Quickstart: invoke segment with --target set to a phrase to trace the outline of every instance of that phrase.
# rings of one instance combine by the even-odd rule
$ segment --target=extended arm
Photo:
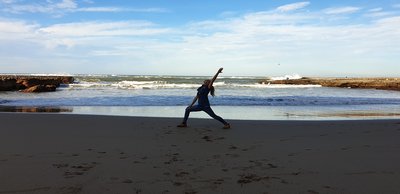
[[[196,95],[197,96],[193,99],[192,103],[187,107],[192,107],[196,102],[198,100],[198,96]]]
[[[220,68],[211,80],[208,86],[208,88],[212,88],[210,87],[212,86],[214,82],[217,78],[220,73],[222,73],[223,68]]]

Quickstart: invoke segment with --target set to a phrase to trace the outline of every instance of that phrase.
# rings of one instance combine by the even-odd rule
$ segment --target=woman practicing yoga
[[[190,105],[186,108],[184,118],[182,123],[177,126],[180,127],[187,127],[187,122],[190,112],[195,111],[203,111],[205,112],[213,118],[219,121],[224,124],[223,130],[224,129],[228,129],[230,128],[230,124],[228,123],[222,118],[214,113],[210,106],[210,104],[208,99],[208,95],[210,92],[212,96],[214,96],[215,88],[214,90],[213,84],[216,79],[220,73],[222,73],[223,68],[220,68],[218,71],[211,80],[204,80],[204,82],[202,86],[197,89],[197,94]],[[197,102],[195,101],[199,101],[197,105],[193,105]]]

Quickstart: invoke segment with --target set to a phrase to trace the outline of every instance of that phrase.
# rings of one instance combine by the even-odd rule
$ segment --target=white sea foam
[[[68,85],[71,88],[105,88],[107,87],[117,89],[182,89],[197,88],[202,84],[186,83],[169,83],[165,81],[122,81],[113,83],[99,82],[81,82]],[[287,85],[283,84],[255,83],[251,84],[243,83],[244,84],[236,83],[227,83],[223,81],[219,82],[215,82],[213,85],[220,88],[257,88],[310,88],[321,87],[321,85]]]
[[[296,85],[278,84],[270,84],[266,83],[268,84],[232,84],[233,87],[240,87],[257,88],[308,88],[323,87],[320,85]]]
[[[116,83],[111,85],[111,86],[122,89],[153,89],[172,88],[193,88],[198,87],[198,84],[182,84],[168,83],[165,81],[123,81]]]
[[[288,75],[277,77],[272,77],[269,79],[274,80],[288,80],[297,79],[301,79],[302,77],[300,75],[296,74],[291,74],[293,75]]]

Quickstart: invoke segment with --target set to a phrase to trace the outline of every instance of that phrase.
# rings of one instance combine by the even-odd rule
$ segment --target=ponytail
[[[215,90],[214,86],[211,86],[210,91],[210,93],[214,98],[215,94]]]

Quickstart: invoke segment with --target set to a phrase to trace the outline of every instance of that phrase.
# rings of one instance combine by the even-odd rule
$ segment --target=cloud
[[[88,22],[72,23],[58,24],[47,27],[41,28],[40,27],[39,32],[44,33],[55,36],[65,36],[69,37],[74,36],[111,36],[150,36],[164,33],[169,31],[165,28],[156,28],[153,23],[144,21],[121,21],[119,22]]]
[[[14,3],[17,1],[15,0],[0,0],[0,3],[9,4]]]
[[[385,17],[393,15],[395,15],[395,12],[385,12],[381,11],[383,12],[371,12],[364,15],[367,17],[376,17],[374,18],[381,17]]]
[[[326,14],[333,14],[331,15],[338,14],[349,14],[354,13],[362,9],[360,7],[356,7],[348,6],[347,7],[331,8],[325,9],[324,12]]]
[[[275,9],[278,11],[284,12],[296,10],[303,8],[309,5],[311,3],[309,2],[299,2],[297,3],[287,4],[279,7]]]
[[[45,60],[52,59],[46,62],[51,65],[55,60],[59,66],[68,67],[70,63],[78,67],[85,67],[91,71],[107,73],[111,71],[121,71],[115,73],[142,73],[144,68],[140,64],[146,65],[149,73],[174,74],[193,70],[193,67],[201,67],[196,73],[200,74],[207,73],[209,67],[213,69],[215,64],[222,64],[233,73],[240,74],[247,72],[260,75],[273,73],[278,74],[292,73],[306,74],[311,72],[316,74],[341,69],[345,72],[357,72],[365,66],[371,67],[375,64],[388,64],[382,66],[383,71],[390,69],[387,65],[393,65],[398,63],[398,57],[400,41],[400,16],[382,16],[378,19],[366,17],[362,14],[354,16],[368,21],[362,24],[359,19],[350,19],[331,22],[332,16],[319,11],[289,12],[272,10],[256,12],[216,19],[189,23],[185,25],[173,28],[163,27],[151,21],[94,21],[63,23],[45,26],[25,21],[11,20],[0,20],[0,49],[7,50],[7,54],[0,53],[0,58],[13,62],[12,57],[20,58],[22,53],[26,53],[28,58],[38,64],[46,64]],[[285,64],[276,69],[269,65],[279,63]],[[382,10],[365,11],[372,14],[383,13]],[[17,46],[8,49],[7,45],[18,45],[19,50],[13,51]],[[103,67],[111,64],[116,65],[106,71]],[[76,72],[83,73],[81,69],[77,67]],[[33,56],[32,51],[38,56]],[[105,9],[102,11],[113,11]]]
[[[33,37],[34,35],[34,30],[38,28],[39,25],[35,24],[30,24],[24,21],[12,20],[0,20],[0,39],[23,39],[27,37]]]
[[[134,12],[153,13],[165,13],[170,11],[168,9],[158,8],[147,8],[139,9],[131,8],[113,7],[86,7],[84,8],[79,8],[72,11],[77,12]]]
[[[7,5],[3,8],[3,11],[16,14],[25,13],[39,13],[50,14],[56,16],[62,16],[68,13],[79,12],[132,12],[155,13],[163,13],[170,12],[168,9],[152,7],[150,8],[143,8],[109,7],[79,7],[75,0],[64,0],[56,2],[52,1],[48,1],[39,3],[32,4],[26,3],[19,3],[13,0],[0,0]],[[83,1],[84,3],[93,4],[93,2],[89,1]]]
[[[380,7],[378,8],[369,9],[368,12],[379,12],[383,10],[384,9]]]
[[[394,4],[393,7],[396,8],[400,8],[400,4]]]
[[[77,8],[77,5],[75,1],[73,0],[62,0],[62,2],[55,4],[55,7],[61,9],[73,9]]]
[[[19,3],[17,1],[13,2],[11,2],[2,10],[4,11],[16,14],[29,12],[27,13],[40,13],[55,14],[55,13],[59,14],[66,11],[67,10],[69,10],[77,8],[77,3],[73,0],[62,0],[62,1],[55,3],[51,1],[42,2],[33,4],[29,4]]]
[[[123,8],[115,7],[88,7],[84,8],[79,8],[74,11],[81,12],[121,12],[125,10]]]

